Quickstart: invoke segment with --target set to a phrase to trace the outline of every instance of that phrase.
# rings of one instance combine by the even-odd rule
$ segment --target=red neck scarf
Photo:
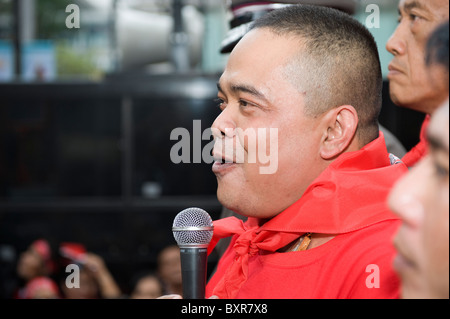
[[[214,222],[214,235],[208,251],[212,252],[219,239],[235,235],[239,235],[233,248],[236,254],[233,263],[227,270],[224,276],[214,289],[213,294],[221,298],[233,299],[247,279],[249,258],[256,255],[261,251],[273,253],[297,239],[305,233],[340,234],[358,230],[382,221],[397,219],[389,210],[386,204],[386,200],[391,188],[397,179],[407,171],[406,166],[402,163],[391,165],[384,141],[384,137],[381,132],[380,137],[357,152],[346,153],[342,155],[325,170],[308,188],[300,199],[284,211],[261,226],[256,218],[251,218],[245,223],[238,219],[233,217],[223,219]]]
[[[420,139],[419,143],[410,150],[401,160],[410,168],[414,166],[424,157],[425,157],[428,151],[428,143],[426,138],[426,134],[431,118],[430,114],[426,116],[422,125],[420,135]]]

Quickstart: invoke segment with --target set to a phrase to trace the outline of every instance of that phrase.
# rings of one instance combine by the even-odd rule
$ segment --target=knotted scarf
[[[234,217],[231,217],[220,220],[214,222],[214,234],[212,242],[209,247],[209,254],[220,239],[235,235],[239,235],[233,247],[236,253],[234,262],[228,270],[223,278],[215,289],[214,295],[224,298],[233,298],[243,283],[247,280],[248,272],[248,262],[249,258],[255,256],[260,251],[274,252],[280,248],[299,238],[299,233],[265,231],[260,229],[257,218],[249,218],[245,225],[242,220]]]

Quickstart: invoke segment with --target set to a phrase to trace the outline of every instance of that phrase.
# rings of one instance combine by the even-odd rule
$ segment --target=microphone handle
[[[180,248],[180,252],[182,273],[183,299],[205,299],[205,294],[207,270],[207,248]]]

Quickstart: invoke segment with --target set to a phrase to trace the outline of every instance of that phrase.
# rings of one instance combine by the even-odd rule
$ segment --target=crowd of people
[[[10,296],[11,299],[155,299],[165,294],[182,294],[182,284],[179,248],[175,245],[170,245],[159,252],[156,269],[151,268],[136,272],[130,279],[129,284],[124,286],[119,284],[102,257],[86,249],[83,244],[74,242],[63,242],[54,247],[47,239],[41,238],[32,242],[25,251],[21,253],[16,263],[15,274],[17,284]]]

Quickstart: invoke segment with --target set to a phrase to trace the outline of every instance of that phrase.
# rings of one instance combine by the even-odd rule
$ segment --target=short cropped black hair
[[[348,14],[332,8],[313,5],[295,5],[270,12],[254,22],[250,30],[265,28],[277,35],[299,38],[299,55],[296,64],[302,68],[301,75],[293,77],[296,86],[307,92],[306,104],[309,114],[317,116],[335,107],[343,105],[352,105],[358,113],[359,120],[358,135],[364,145],[379,137],[379,128],[378,119],[382,104],[382,90],[383,82],[380,59],[377,45],[373,36],[365,26]]]
[[[448,74],[449,70],[449,20],[439,26],[431,35],[427,43],[426,63],[429,66],[433,64],[437,64],[442,66],[446,68]]]

